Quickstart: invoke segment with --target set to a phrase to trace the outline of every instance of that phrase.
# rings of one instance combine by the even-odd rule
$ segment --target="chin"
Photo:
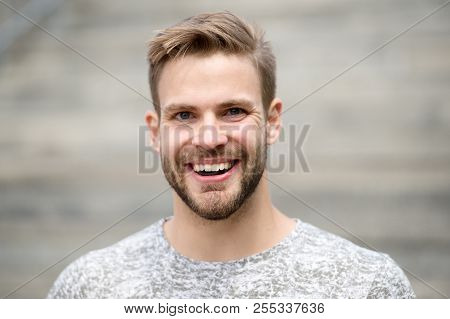
[[[236,200],[238,198],[237,193],[231,194],[226,191],[211,190],[200,194],[196,196],[196,200],[190,202],[188,205],[195,214],[205,219],[210,220],[223,220],[228,218],[235,213],[234,212],[238,210],[240,206]]]

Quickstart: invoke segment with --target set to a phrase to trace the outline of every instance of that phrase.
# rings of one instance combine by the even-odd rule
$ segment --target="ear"
[[[147,111],[145,115],[146,122],[149,130],[151,147],[157,152],[159,153],[160,151],[160,146],[159,125],[159,118],[155,111]]]
[[[281,121],[282,103],[281,99],[275,97],[271,103],[268,110],[267,114],[266,129],[267,135],[266,133],[267,144],[273,144],[277,140],[281,130]]]

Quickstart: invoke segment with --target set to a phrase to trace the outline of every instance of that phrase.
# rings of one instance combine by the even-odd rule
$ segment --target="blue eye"
[[[191,118],[191,113],[186,111],[182,111],[184,112],[180,112],[176,114],[176,118],[183,121],[188,120]]]
[[[227,115],[235,116],[240,115],[244,112],[243,111],[241,108],[234,107],[236,108],[231,108],[228,110],[227,111]]]

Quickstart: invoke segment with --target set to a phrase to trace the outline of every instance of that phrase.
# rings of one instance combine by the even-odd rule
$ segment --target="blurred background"
[[[0,296],[5,296],[78,247],[83,247],[8,297],[13,298],[43,298],[58,275],[68,264],[86,252],[109,245],[172,213],[170,192],[166,192],[86,245],[87,241],[168,187],[160,169],[151,175],[138,172],[139,129],[144,123],[144,112],[152,106],[137,91],[148,97],[146,42],[159,30],[200,12],[229,10],[264,27],[278,60],[278,93],[287,108],[442,4],[443,0],[400,0],[220,1],[16,0],[0,0]],[[447,6],[284,114],[284,125],[311,126],[301,148],[310,172],[298,165],[296,170],[271,173],[272,193],[274,203],[287,214],[364,245],[353,234],[380,251],[387,253],[409,271],[408,276],[419,298],[440,298],[450,295],[450,58],[450,10]],[[6,2],[50,32],[53,38],[10,9]],[[288,154],[290,141],[274,146],[273,154]],[[346,231],[301,203],[298,198],[343,227]]]

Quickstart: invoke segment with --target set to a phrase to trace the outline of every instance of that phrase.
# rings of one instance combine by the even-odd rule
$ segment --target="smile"
[[[200,175],[203,176],[221,175],[227,172],[228,171],[236,164],[237,160],[234,160],[230,161],[212,164],[191,164],[194,171],[195,172]]]
[[[191,172],[193,174],[191,176],[198,182],[203,184],[206,183],[220,183],[226,181],[233,176],[240,165],[240,160],[215,159],[207,158],[209,159],[204,159],[191,163],[186,164],[187,173]]]

